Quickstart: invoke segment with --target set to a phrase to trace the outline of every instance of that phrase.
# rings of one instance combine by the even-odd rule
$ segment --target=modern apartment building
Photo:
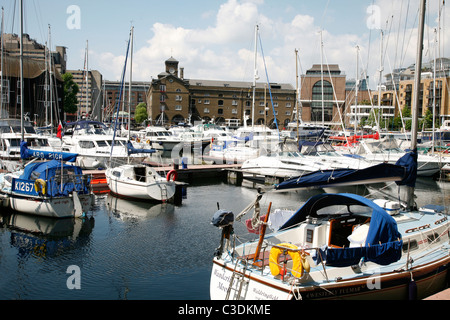
[[[77,95],[78,103],[78,109],[77,114],[66,115],[67,120],[75,120],[89,117],[96,120],[102,121],[103,95],[103,87],[102,89],[103,79],[102,74],[96,70],[89,70],[88,74],[85,70],[67,70],[66,73],[72,73],[74,82],[79,86],[79,91]]]
[[[345,109],[346,95],[346,75],[340,70],[339,65],[335,64],[325,65],[315,64],[301,76],[301,82],[300,99],[302,110],[302,121],[334,126],[341,125],[342,116]]]

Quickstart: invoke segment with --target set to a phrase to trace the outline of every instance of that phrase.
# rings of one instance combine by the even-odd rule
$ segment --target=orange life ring
[[[166,177],[167,181],[170,181],[172,176],[173,176],[173,181],[176,181],[177,177],[177,171],[173,169],[168,172]]]

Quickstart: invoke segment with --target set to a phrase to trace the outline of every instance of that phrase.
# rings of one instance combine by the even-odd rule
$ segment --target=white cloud
[[[260,10],[264,4],[263,0],[229,0],[222,4],[215,14],[216,18],[214,24],[203,28],[185,28],[174,23],[168,24],[157,22],[152,25],[151,32],[145,35],[145,40],[141,35],[135,45],[133,80],[149,81],[164,70],[164,61],[171,56],[180,61],[180,67],[185,67],[185,77],[193,79],[252,80],[253,72],[254,28],[256,23],[260,25],[261,38],[269,81],[295,83],[295,48],[299,49],[299,56],[302,72],[321,61],[319,25],[311,15],[300,13],[290,19],[276,18],[262,14]],[[349,30],[344,34],[338,34],[330,27],[322,32],[324,47],[323,63],[337,64],[347,74],[347,78],[354,78],[356,71],[356,45],[360,46],[360,69],[366,69],[372,86],[377,83],[380,54],[380,41],[379,30]],[[385,61],[384,74],[391,72],[391,67],[406,66],[414,62],[417,32],[416,32],[418,0],[412,0],[408,9],[408,20],[405,20],[406,6],[390,0],[378,0],[373,3],[380,8],[380,24],[391,26],[385,32],[384,47],[387,55]],[[118,78],[123,67],[123,56],[115,56],[110,53],[98,54],[98,69],[105,74],[105,78],[113,77]],[[266,77],[261,52],[259,47],[258,69],[261,81],[266,81]],[[437,8],[431,8],[428,16],[433,18],[428,24],[436,27],[436,18]],[[440,40],[447,45],[450,41],[450,34],[442,32]],[[358,17],[365,24],[371,13]],[[212,12],[207,12],[208,18]]]

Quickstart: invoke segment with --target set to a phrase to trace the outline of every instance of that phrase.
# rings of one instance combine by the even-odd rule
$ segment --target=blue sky
[[[384,73],[389,73],[394,67],[405,66],[414,63],[418,0],[393,1],[389,0],[220,0],[165,1],[143,0],[113,1],[98,0],[24,0],[25,14],[24,31],[41,43],[47,42],[48,25],[51,25],[51,44],[68,47],[68,69],[83,69],[86,41],[89,40],[89,68],[99,70],[107,80],[118,80],[122,71],[130,27],[134,26],[135,34],[133,68],[133,80],[149,81],[164,70],[164,61],[171,56],[175,57],[185,69],[185,77],[193,79],[212,79],[253,81],[254,25],[259,24],[264,61],[259,47],[258,71],[261,77],[260,81],[265,81],[265,65],[271,82],[295,83],[295,49],[299,49],[300,73],[321,61],[320,30],[324,41],[323,63],[338,64],[350,79],[356,76],[356,45],[360,48],[360,73],[368,74],[372,85],[376,84],[380,62],[380,28],[383,29],[386,54],[383,61]],[[438,26],[438,11],[441,0],[428,0],[425,60],[430,59],[433,28]],[[1,5],[5,11],[5,31],[19,33],[17,0],[0,0]],[[444,55],[449,52],[446,48],[450,42],[445,20],[450,11],[442,9],[439,52]]]

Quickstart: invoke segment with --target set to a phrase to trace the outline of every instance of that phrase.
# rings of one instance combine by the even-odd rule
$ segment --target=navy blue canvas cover
[[[356,264],[361,258],[380,264],[388,264],[399,260],[401,256],[402,244],[401,235],[398,230],[396,221],[382,208],[370,200],[359,195],[346,193],[334,194],[329,194],[325,193],[314,196],[309,199],[280,229],[281,230],[292,227],[304,221],[307,216],[318,216],[317,211],[326,207],[340,205],[350,206],[353,205],[359,205],[368,207],[372,209],[371,219],[367,236],[365,246],[361,248],[327,248],[325,253],[327,265],[340,266],[350,266]]]

